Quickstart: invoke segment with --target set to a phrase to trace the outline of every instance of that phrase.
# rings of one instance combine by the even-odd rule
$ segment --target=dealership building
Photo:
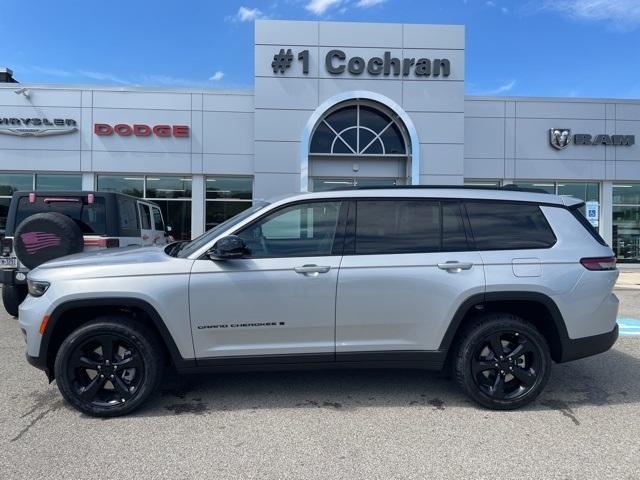
[[[162,207],[166,221],[179,238],[191,238],[251,205],[251,201],[301,191],[318,191],[342,186],[475,184],[486,185],[517,184],[584,199],[587,218],[613,247],[620,262],[640,262],[640,144],[640,100],[465,96],[465,29],[456,25],[384,24],[263,20],[255,22],[254,91],[14,84],[11,70],[0,70],[0,229],[4,228],[9,199],[14,190],[77,189],[123,192],[153,200]]]

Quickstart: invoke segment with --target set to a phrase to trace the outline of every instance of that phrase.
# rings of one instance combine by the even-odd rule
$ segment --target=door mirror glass
[[[241,258],[250,253],[243,239],[234,235],[229,235],[218,240],[212,249],[207,254],[211,260],[224,260]]]

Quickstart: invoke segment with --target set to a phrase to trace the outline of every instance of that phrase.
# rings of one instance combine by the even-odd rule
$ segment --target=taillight
[[[3,238],[1,242],[1,255],[5,257],[7,257],[11,255],[13,248],[13,242],[12,238]]]
[[[616,258],[612,256],[610,257],[602,257],[582,258],[579,262],[587,269],[593,271],[597,271],[616,270]]]
[[[101,237],[95,236],[84,236],[84,246],[96,246],[104,248],[120,248],[120,243],[119,238],[110,238],[99,236]]]
[[[118,248],[120,247],[118,238],[107,238],[105,244],[106,248]]]

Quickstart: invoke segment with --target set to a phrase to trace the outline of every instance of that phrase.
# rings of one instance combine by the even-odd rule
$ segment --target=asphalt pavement
[[[430,479],[434,478],[640,479],[640,337],[622,337],[612,350],[601,355],[553,367],[550,384],[534,405],[516,412],[496,412],[483,409],[467,400],[454,383],[436,373],[406,370],[392,371],[373,370],[219,374],[185,378],[171,378],[143,409],[127,417],[105,420],[84,416],[66,405],[54,384],[48,386],[43,373],[29,366],[24,359],[24,342],[16,321],[3,313],[0,318],[0,479],[91,478],[326,479]],[[621,316],[640,319],[640,289],[617,290],[622,301]]]

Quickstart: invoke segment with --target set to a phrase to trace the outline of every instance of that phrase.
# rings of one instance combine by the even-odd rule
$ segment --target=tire
[[[548,382],[551,366],[551,358],[548,345],[544,337],[535,327],[514,315],[503,313],[493,313],[482,316],[466,329],[460,339],[456,356],[454,360],[454,370],[457,381],[470,398],[486,408],[500,410],[510,410],[520,408],[532,402],[541,392]]]
[[[28,217],[19,224],[15,231],[14,238],[14,247],[18,260],[28,268],[32,269],[50,260],[83,251],[84,245],[83,234],[78,225],[70,218],[58,212],[37,213]]]
[[[5,285],[2,286],[2,299],[5,310],[13,317],[17,317],[19,305],[23,302],[27,295],[27,289],[25,285]]]
[[[143,325],[123,316],[104,316],[96,319],[74,330],[62,343],[57,353],[54,366],[57,385],[62,395],[73,407],[91,416],[102,417],[114,417],[129,413],[141,406],[156,389],[160,383],[163,369],[163,352],[160,342],[155,334]]]

